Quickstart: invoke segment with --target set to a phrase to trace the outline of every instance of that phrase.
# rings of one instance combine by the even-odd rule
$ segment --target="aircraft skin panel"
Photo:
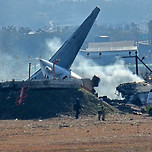
[[[38,79],[42,79],[43,77],[43,75],[41,69],[40,69],[30,77],[30,80]]]
[[[99,14],[100,8],[96,7],[92,12],[84,21],[78,28],[70,37],[60,48],[49,60],[52,63],[56,61],[56,59],[59,59],[59,62],[56,64],[59,66],[68,70],[69,70],[81,47],[89,32],[98,14]],[[35,79],[39,79],[43,78],[43,73],[42,75],[41,69],[36,72],[36,73],[31,76],[31,80]]]

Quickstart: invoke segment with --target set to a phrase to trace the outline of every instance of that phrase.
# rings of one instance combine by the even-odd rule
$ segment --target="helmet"
[[[100,101],[103,101],[103,98],[100,98]]]

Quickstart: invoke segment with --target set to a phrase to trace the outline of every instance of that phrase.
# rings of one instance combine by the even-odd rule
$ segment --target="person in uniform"
[[[98,111],[98,119],[100,122],[101,118],[101,114],[102,116],[102,121],[105,121],[105,111],[104,107],[102,103],[103,99],[101,97],[100,100],[97,105]]]
[[[78,98],[77,98],[75,103],[74,104],[74,108],[73,108],[76,113],[75,114],[75,118],[78,119],[80,112],[81,107],[80,103],[80,99]]]

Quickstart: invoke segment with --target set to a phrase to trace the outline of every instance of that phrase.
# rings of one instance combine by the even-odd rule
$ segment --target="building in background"
[[[96,42],[90,43],[88,44],[88,48],[84,50],[81,50],[80,53],[81,55],[89,60],[94,62],[99,66],[105,66],[114,64],[115,62],[119,60],[123,60],[125,65],[134,73],[137,73],[137,67],[139,70],[139,74],[145,77],[151,73],[144,65],[142,62],[136,60],[136,55],[146,63],[149,68],[152,68],[152,52],[151,54],[152,47],[151,40],[152,40],[152,34],[149,34],[150,35],[151,35],[149,38],[149,43],[145,41],[136,43],[133,41],[117,41],[113,42],[109,41],[109,37],[107,36],[100,36],[94,40],[98,40]],[[149,26],[149,32],[151,32],[152,33],[152,25],[151,27],[152,21],[151,24]],[[138,68],[137,66],[138,63]]]
[[[82,55],[90,60],[92,60],[99,65],[105,66],[108,65],[114,64],[116,61],[121,59],[124,60],[125,64],[129,64],[133,63],[134,65],[135,61],[133,59],[129,58],[127,60],[124,58],[123,58],[124,56],[135,55],[136,50],[137,52],[137,47],[134,43],[134,41],[118,41],[114,42],[99,42],[89,43],[88,48],[85,50],[81,50],[80,53]]]

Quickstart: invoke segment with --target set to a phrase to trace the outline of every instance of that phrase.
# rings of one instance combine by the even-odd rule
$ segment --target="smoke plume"
[[[14,56],[11,54],[5,53],[1,51],[0,52],[2,52],[0,58],[0,66],[1,64],[0,69],[1,72],[0,77],[0,81],[9,81],[13,79],[18,80],[24,80],[22,79],[26,80],[28,77],[28,59],[26,60],[21,57],[17,56],[18,55]]]
[[[54,39],[48,39],[46,40],[47,50],[48,50],[45,55],[47,58],[48,59],[50,59],[50,56],[51,58],[60,47],[62,44],[60,39],[56,37],[52,38]]]
[[[73,71],[78,74],[82,77],[84,78],[88,78],[92,79],[93,76],[96,75],[99,77],[100,77],[100,82],[99,87],[95,88],[99,95],[100,96],[106,96],[112,99],[114,99],[118,98],[116,94],[115,95],[116,89],[116,88],[119,84],[127,82],[142,81],[142,79],[136,75],[131,72],[127,67],[125,67],[124,63],[122,60],[116,61],[116,63],[112,65],[104,66],[102,66],[98,65],[91,60],[89,59],[87,59],[79,55],[75,61],[74,65],[73,66]]]
[[[122,60],[118,60],[115,64],[106,66],[102,66],[97,64],[91,60],[89,59],[87,59],[82,56],[78,54],[71,68],[72,68],[72,71],[79,75],[83,78],[88,78],[93,79],[91,78],[95,75],[99,76],[101,80],[100,79],[99,87],[95,88],[99,95],[100,96],[107,96],[112,99],[115,99],[119,97],[114,93],[116,92],[116,88],[119,84],[127,82],[142,81],[143,81],[141,78],[134,74],[125,66],[123,61]],[[59,48],[61,46],[61,42],[60,39],[56,38],[52,38],[54,39],[50,39],[46,42],[49,49],[48,54],[49,57],[53,55]]]
[[[99,76],[101,80],[99,86],[100,87],[95,88],[99,95],[100,96],[107,96],[112,99],[117,98],[116,93],[115,95],[116,88],[119,84],[127,82],[140,81],[142,81],[142,79],[136,75],[131,72],[126,66],[125,68],[124,62],[119,60],[115,64],[106,66],[101,66],[96,64],[96,63],[89,59],[87,59],[79,55],[78,55],[72,66],[72,71],[84,78],[88,78],[92,79],[92,78],[95,74]],[[27,59],[21,57],[19,58],[19,53],[20,52],[14,53],[18,55],[14,56],[10,54],[2,52],[4,53],[1,54],[0,61],[0,70],[2,71],[0,76],[0,80],[3,81],[15,79],[16,80],[26,80],[28,77],[28,62],[32,62],[31,58],[27,58]],[[45,59],[49,59],[59,48],[61,46],[61,42],[59,38],[55,38],[51,39],[46,39],[47,48],[45,52],[44,57]],[[38,68],[36,62],[31,65],[35,65],[31,72],[33,73],[37,71],[39,67]]]

